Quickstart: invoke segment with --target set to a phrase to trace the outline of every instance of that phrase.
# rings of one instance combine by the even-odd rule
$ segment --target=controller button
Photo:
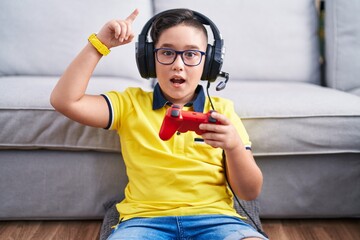
[[[214,118],[210,116],[209,117],[208,121],[212,123],[216,123],[217,120]]]
[[[176,109],[172,110],[171,111],[171,117],[179,117],[180,115],[180,111]]]

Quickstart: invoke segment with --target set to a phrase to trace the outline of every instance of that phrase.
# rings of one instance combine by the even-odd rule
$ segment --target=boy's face
[[[166,98],[173,103],[183,105],[192,100],[194,96],[195,90],[201,78],[205,61],[205,56],[202,56],[201,63],[196,66],[189,66],[185,65],[179,53],[173,63],[169,65],[164,65],[155,60],[156,64],[156,72],[159,84]],[[207,42],[205,34],[201,31],[193,27],[184,25],[178,25],[165,30],[160,36],[158,42],[155,47],[158,48],[170,48],[177,51],[192,50],[198,50],[206,52]]]

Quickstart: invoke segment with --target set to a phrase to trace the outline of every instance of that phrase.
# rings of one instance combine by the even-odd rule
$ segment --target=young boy
[[[256,164],[249,148],[250,143],[246,132],[230,101],[220,98],[212,98],[216,111],[210,115],[222,124],[201,124],[200,129],[206,131],[200,137],[193,131],[175,134],[169,141],[164,141],[159,138],[159,130],[167,109],[173,104],[177,104],[184,110],[207,112],[211,109],[209,101],[205,97],[203,89],[199,84],[204,66],[208,41],[206,29],[196,18],[191,10],[175,9],[165,14],[160,14],[153,22],[151,34],[155,49],[155,68],[158,82],[153,92],[147,92],[139,88],[129,88],[123,92],[112,91],[99,96],[85,94],[88,83],[93,71],[107,49],[130,43],[134,37],[131,26],[138,14],[137,9],[124,20],[113,20],[105,24],[95,38],[107,47],[99,50],[90,41],[68,67],[52,92],[51,102],[55,109],[75,121],[91,126],[116,130],[120,137],[123,157],[126,165],[129,182],[125,190],[125,199],[116,206],[120,216],[120,221],[110,239],[267,239],[243,221],[233,208],[233,195],[227,185],[227,180],[237,196],[246,200],[255,199],[260,193],[263,179],[261,171]],[[203,141],[193,141],[201,137]]]

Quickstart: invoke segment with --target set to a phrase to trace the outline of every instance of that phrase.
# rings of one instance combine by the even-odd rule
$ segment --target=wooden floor
[[[360,219],[337,219],[335,220],[262,220],[263,228],[272,240],[330,240],[360,240]],[[3,240],[98,240],[101,226],[101,221],[12,221],[0,222],[0,239]]]
[[[269,235],[270,239],[279,240],[324,240],[360,240],[360,219],[353,220],[347,219],[322,220],[316,219],[318,220],[262,220],[262,224],[265,232]]]

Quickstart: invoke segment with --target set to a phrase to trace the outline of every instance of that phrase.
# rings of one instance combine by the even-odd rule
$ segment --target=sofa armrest
[[[326,85],[332,88],[352,93],[360,96],[360,25],[359,26],[360,18],[359,12],[360,10],[360,3],[356,0],[349,0],[345,1],[341,0],[326,0],[325,6],[326,10],[325,17],[325,35],[326,57]]]

